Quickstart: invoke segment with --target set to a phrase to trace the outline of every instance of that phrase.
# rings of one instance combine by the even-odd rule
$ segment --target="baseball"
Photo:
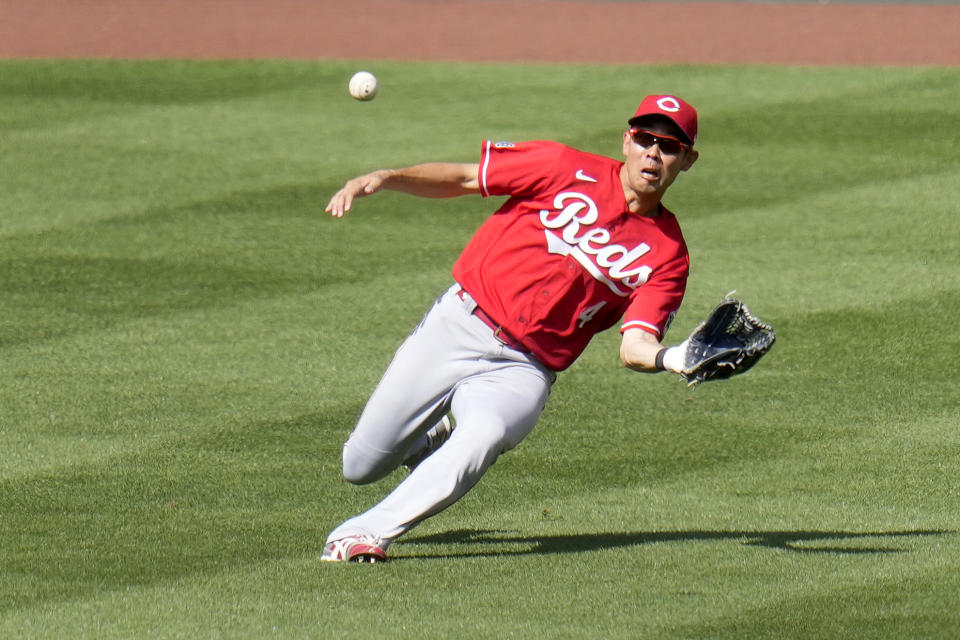
[[[368,101],[374,99],[378,92],[378,82],[376,78],[372,73],[365,71],[359,71],[352,76],[349,82],[349,92],[352,97],[361,101]]]

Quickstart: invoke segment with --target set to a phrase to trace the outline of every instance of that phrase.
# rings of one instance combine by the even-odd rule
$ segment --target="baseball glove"
[[[725,379],[749,370],[770,349],[775,340],[775,333],[771,326],[754,317],[743,302],[728,296],[709,314],[708,318],[695,329],[684,343],[683,364],[680,374],[690,387],[706,381]]]

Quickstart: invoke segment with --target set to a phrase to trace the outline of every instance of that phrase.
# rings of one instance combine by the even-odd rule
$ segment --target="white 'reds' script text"
[[[557,213],[544,209],[540,211],[540,221],[544,225],[549,252],[554,254],[569,255],[582,265],[594,278],[603,283],[619,296],[627,296],[635,288],[646,282],[652,270],[648,265],[629,267],[651,250],[645,242],[631,249],[615,243],[610,244],[611,232],[601,227],[587,228],[599,219],[597,205],[587,195],[575,192],[563,192],[556,196],[553,203]],[[551,229],[562,229],[561,236],[557,236]]]

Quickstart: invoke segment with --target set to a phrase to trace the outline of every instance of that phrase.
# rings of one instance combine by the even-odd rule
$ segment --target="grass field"
[[[960,69],[516,66],[372,63],[2,61],[0,76],[0,638],[955,638],[960,624],[960,395],[955,368],[960,349],[960,155]],[[559,381],[539,427],[462,501],[396,542],[385,566],[321,565],[316,559],[329,529],[383,496],[401,475],[362,489],[341,483],[338,450],[394,349],[450,278],[448,268],[495,203],[480,200],[426,201],[388,193],[364,201],[343,221],[322,214],[326,199],[345,179],[371,168],[440,159],[473,161],[482,139],[553,138],[597,153],[616,155],[626,119],[644,93],[673,90],[701,108],[701,160],[673,189],[667,202],[680,216],[694,260],[687,299],[667,341],[676,343],[731,288],[779,331],[775,350],[747,376],[689,391],[674,376],[636,376],[618,367],[616,333],[603,334]],[[364,66],[380,75],[381,96],[365,105],[347,98],[346,78]]]

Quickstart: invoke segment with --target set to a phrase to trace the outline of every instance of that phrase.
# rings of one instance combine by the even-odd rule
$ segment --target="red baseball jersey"
[[[580,151],[555,142],[493,143],[487,140],[482,147],[479,178],[482,196],[509,196],[508,200],[478,229],[453,267],[454,278],[495,321],[547,366],[558,371],[570,367],[596,333],[614,326],[622,318],[621,331],[636,327],[662,338],[684,295],[689,267],[688,253],[676,217],[663,207],[658,216],[650,217],[629,213],[620,178],[621,161]]]

